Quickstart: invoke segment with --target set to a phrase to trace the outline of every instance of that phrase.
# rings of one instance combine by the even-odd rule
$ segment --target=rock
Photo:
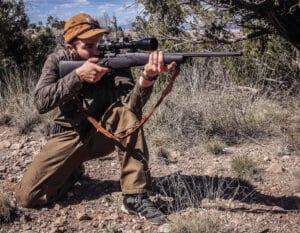
[[[53,209],[58,211],[58,210],[62,209],[62,206],[61,205],[56,203],[54,207],[53,208]]]
[[[65,225],[67,221],[66,220],[65,218],[57,218],[53,223],[53,224],[55,227],[59,227]]]
[[[269,166],[266,170],[266,171],[274,173],[281,173],[285,171],[285,170],[281,165],[277,164],[273,164]]]
[[[0,166],[0,172],[6,172],[6,167],[4,166]]]
[[[24,144],[19,143],[15,143],[11,145],[10,148],[12,150],[19,150],[23,148]]]
[[[79,221],[86,220],[90,220],[93,218],[86,213],[78,213],[77,212],[76,217]]]
[[[32,221],[32,217],[28,214],[24,214],[21,219],[23,220],[21,221],[27,222],[25,223]]]
[[[0,149],[9,148],[11,146],[11,142],[7,140],[5,140],[1,142],[0,145]]]
[[[286,155],[282,157],[282,160],[286,161],[290,159],[290,156]]]
[[[171,225],[168,223],[166,223],[158,227],[158,232],[161,233],[170,233],[171,231]]]
[[[64,231],[61,231],[59,227],[54,227],[48,232],[51,233],[60,233]]]
[[[137,224],[134,224],[132,228],[135,230],[141,230],[143,228],[141,224],[135,223]]]
[[[300,198],[300,192],[296,192],[298,193],[294,193],[294,196]]]

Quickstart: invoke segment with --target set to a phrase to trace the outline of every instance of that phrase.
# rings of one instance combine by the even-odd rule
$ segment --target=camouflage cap
[[[103,28],[100,27],[99,23],[96,19],[85,13],[80,13],[72,17],[65,23],[64,30],[64,39],[67,43],[71,42],[74,38],[82,39],[86,39],[102,33],[107,32],[107,30]]]

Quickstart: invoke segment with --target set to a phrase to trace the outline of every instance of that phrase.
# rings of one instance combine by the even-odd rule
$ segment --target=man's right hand
[[[109,68],[100,66],[96,64],[99,60],[98,58],[92,57],[94,58],[89,58],[85,63],[78,68],[77,68],[75,72],[79,77],[82,82],[85,82],[94,83],[100,80],[106,73],[110,71],[110,69]]]

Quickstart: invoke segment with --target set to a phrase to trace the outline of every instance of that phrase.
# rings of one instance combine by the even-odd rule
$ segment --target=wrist
[[[77,76],[80,81],[80,82],[84,82],[84,79],[81,77],[80,72],[80,68],[77,68],[75,71],[75,72]]]
[[[141,77],[145,80],[153,82],[157,80],[158,76],[159,75],[156,75],[152,77],[145,74],[145,72],[142,72]]]

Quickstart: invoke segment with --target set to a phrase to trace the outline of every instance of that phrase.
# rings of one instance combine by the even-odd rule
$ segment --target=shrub
[[[254,159],[248,156],[244,155],[245,156],[239,156],[232,159],[231,163],[231,167],[238,177],[244,179],[249,179],[253,177],[254,175],[258,173],[258,169],[257,164],[254,160]]]
[[[212,137],[214,138],[208,140],[206,144],[206,147],[208,151],[216,155],[219,154],[225,153],[224,152],[225,143],[220,139],[216,137]]]

